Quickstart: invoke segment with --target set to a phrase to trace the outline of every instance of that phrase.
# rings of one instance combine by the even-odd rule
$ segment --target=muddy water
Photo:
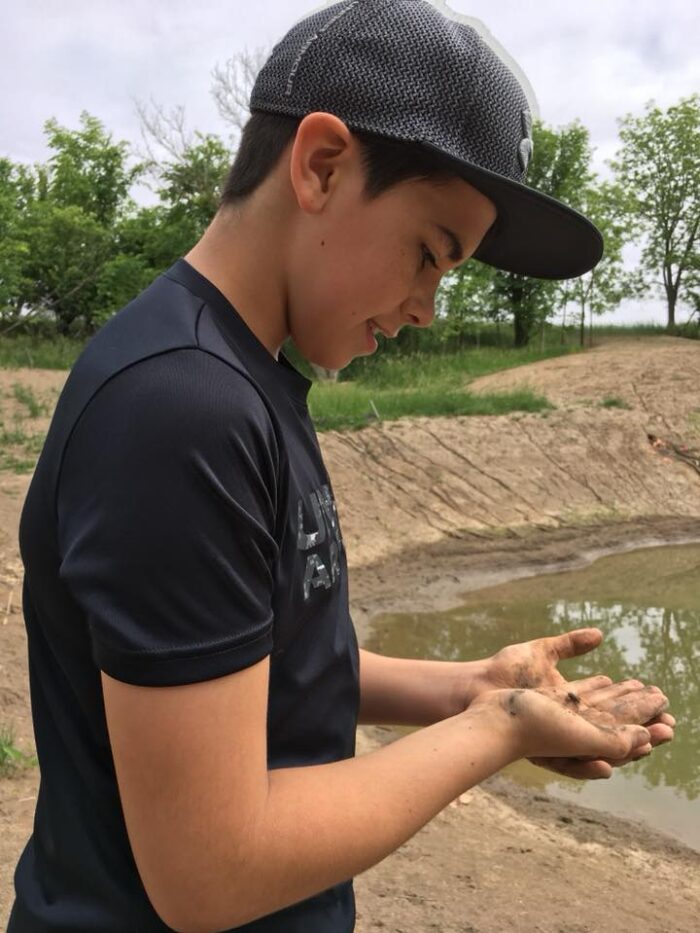
[[[674,742],[658,748],[648,758],[615,771],[611,779],[585,783],[557,777],[524,761],[507,768],[503,773],[517,781],[589,807],[638,820],[700,849],[700,574],[700,544],[648,548],[600,558],[586,568],[531,577],[465,594],[462,606],[447,613],[377,616],[365,647],[387,655],[455,660],[487,657],[504,645],[588,625],[598,626],[605,634],[602,645],[589,655],[560,663],[560,670],[569,680],[602,672],[617,680],[633,677],[659,685],[670,699],[670,710],[678,720]]]

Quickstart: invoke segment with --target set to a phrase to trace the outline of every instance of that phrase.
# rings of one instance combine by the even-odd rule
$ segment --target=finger
[[[603,759],[614,768],[618,768],[641,759],[648,756],[653,752],[652,743],[647,743],[646,745],[640,746],[627,756],[621,759]]]
[[[667,712],[663,712],[658,716],[656,717],[648,723],[643,723],[643,725],[647,726],[651,724],[660,723],[674,728],[676,724],[676,720],[674,716]]]
[[[595,759],[586,761],[570,758],[529,758],[530,761],[538,766],[565,776],[580,780],[594,780],[610,778],[613,772],[612,765],[603,759]]]
[[[607,704],[603,707],[619,722],[636,723],[640,724],[649,722],[661,714],[668,705],[668,699],[658,688],[651,686],[638,691],[633,691],[616,698],[612,704]]]
[[[657,723],[653,722],[644,724],[651,736],[651,743],[654,747],[672,741],[674,737],[674,732],[673,728],[663,723]]]
[[[643,689],[645,685],[640,681],[635,679],[629,679],[597,688],[588,691],[586,698],[586,702],[596,706],[613,701],[619,697],[634,691],[639,691]]]
[[[584,699],[586,694],[592,691],[602,689],[613,684],[611,678],[605,675],[596,675],[585,678],[567,682],[567,689],[573,690],[577,695]]]
[[[594,702],[588,697],[585,706],[579,707],[579,712],[589,721],[595,724],[602,724],[610,726],[619,725],[640,725],[649,723],[662,712],[668,701],[659,691],[651,691],[643,689],[613,699],[603,703]]]
[[[549,656],[555,661],[572,658],[591,651],[599,645],[603,638],[602,630],[595,628],[576,629],[557,636],[548,637],[541,640]]]
[[[618,760],[626,759],[631,755],[636,754],[639,748],[650,743],[651,737],[647,729],[641,726],[629,724],[616,727],[605,726],[601,727],[602,739],[597,757],[608,760]]]

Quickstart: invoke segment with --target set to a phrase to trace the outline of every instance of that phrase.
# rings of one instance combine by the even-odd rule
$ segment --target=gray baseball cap
[[[419,144],[454,163],[455,172],[492,200],[498,209],[498,217],[473,257],[500,269],[546,279],[568,279],[592,270],[603,254],[603,239],[597,228],[580,213],[524,183],[532,149],[532,110],[521,71],[462,17],[452,18],[428,0],[347,0],[323,7],[299,22],[276,44],[257,77],[250,97],[250,110],[302,117],[317,110],[335,114],[354,130]]]

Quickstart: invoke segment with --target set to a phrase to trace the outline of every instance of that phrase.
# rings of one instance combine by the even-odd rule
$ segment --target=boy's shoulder
[[[270,449],[280,447],[273,405],[256,378],[254,367],[250,366],[245,346],[239,346],[217,324],[215,313],[207,301],[164,273],[119,311],[89,340],[72,368],[57,403],[45,444],[44,464],[54,471],[52,486],[56,489],[64,453],[79,424],[89,415],[93,426],[103,422],[115,436],[141,437],[150,448],[158,439],[184,442],[185,438],[217,443],[230,431],[239,429]],[[93,428],[89,433],[95,442],[109,440],[107,435]]]

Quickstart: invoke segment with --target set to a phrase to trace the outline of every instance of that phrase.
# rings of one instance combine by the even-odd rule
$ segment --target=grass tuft
[[[27,755],[15,746],[15,737],[13,727],[3,725],[0,729],[0,777],[13,777],[25,768],[36,766],[39,762],[35,755]]]

